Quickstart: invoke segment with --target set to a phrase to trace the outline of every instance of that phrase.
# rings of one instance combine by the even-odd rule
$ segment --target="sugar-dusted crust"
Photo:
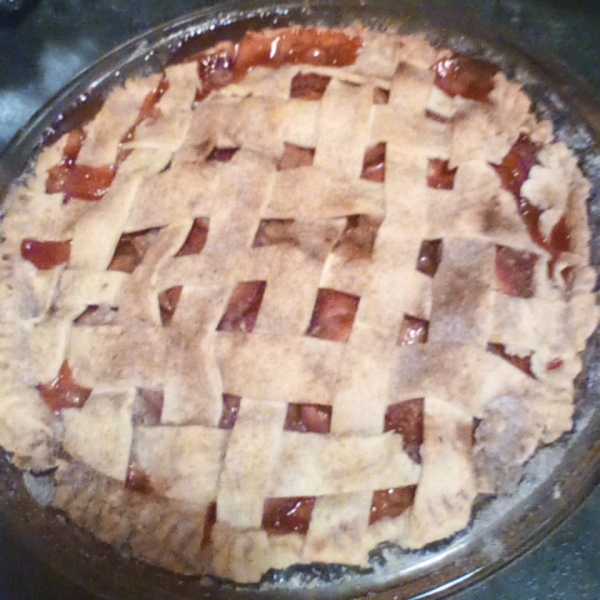
[[[297,65],[253,69],[243,78],[195,103],[196,88],[202,88],[195,61],[167,68],[163,80],[169,83],[152,112],[123,143],[149,94],[161,84],[161,75],[130,81],[112,92],[97,117],[87,125],[77,162],[95,167],[119,163],[113,182],[102,199],[94,203],[45,192],[48,171],[62,160],[66,137],[41,152],[30,178],[10,191],[13,205],[4,219],[0,287],[0,443],[20,467],[37,471],[56,468],[54,505],[100,538],[145,561],[185,574],[207,573],[241,582],[257,582],[265,571],[299,563],[328,562],[368,566],[368,552],[384,540],[412,549],[446,538],[467,526],[477,494],[501,492],[520,480],[521,468],[540,444],[552,442],[572,427],[574,380],[581,368],[580,354],[597,323],[586,211],[589,187],[568,148],[552,140],[551,125],[537,122],[520,87],[498,73],[486,102],[450,96],[434,86],[433,64],[445,54],[421,38],[356,30],[363,43],[355,64],[345,67]],[[543,212],[539,228],[546,237],[563,218],[570,232],[569,250],[556,255],[534,242],[496,168],[523,134],[538,145],[538,157],[519,194]],[[307,335],[319,288],[360,297],[347,343]],[[272,536],[263,526],[266,498],[315,498],[308,530]],[[238,282],[267,282],[253,331],[221,331],[219,325]],[[384,428],[389,407],[423,398],[421,461],[416,463],[400,434]],[[534,256],[532,294],[508,294],[496,277],[498,247]],[[72,406],[54,414],[36,388],[55,379],[66,360],[78,385],[93,391],[82,407]],[[70,261],[42,272],[21,255],[22,240],[70,241]],[[316,404],[331,409],[330,433],[288,431],[284,427],[289,404]],[[122,235],[157,229],[134,272],[108,270]],[[414,499],[403,513],[372,521],[373,491],[416,487]],[[353,254],[338,249],[350,218],[358,214],[373,226],[376,236]],[[290,99],[289,88],[299,72],[330,78],[321,100]],[[361,178],[366,148],[385,142],[385,181]],[[424,241],[444,240],[442,258],[434,276],[416,268]],[[208,235],[201,253],[178,255],[197,219],[209,220]],[[397,343],[406,316],[429,323],[426,343]],[[428,162],[434,158],[456,169],[452,186],[428,186]],[[311,163],[288,169],[277,168],[289,145],[313,150]],[[223,394],[242,397],[233,429],[222,428]],[[165,325],[159,294],[180,287],[177,308]],[[271,243],[256,243],[257,233],[266,220],[286,233]],[[215,148],[238,149],[227,163],[209,159]],[[145,394],[162,395],[158,415],[143,407]],[[100,306],[102,319],[74,322],[89,306]],[[506,359],[527,357],[529,373]]]

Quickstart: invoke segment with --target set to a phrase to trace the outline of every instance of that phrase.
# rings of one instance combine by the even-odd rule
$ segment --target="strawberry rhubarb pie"
[[[555,139],[550,122],[537,120],[526,95],[489,62],[433,47],[424,38],[356,29],[345,30],[292,28],[251,33],[112,90],[94,117],[42,149],[27,175],[11,188],[2,229],[0,294],[3,359],[0,374],[0,443],[21,469],[54,476],[53,506],[100,539],[141,560],[183,574],[209,574],[239,582],[258,582],[266,571],[310,562],[368,566],[369,551],[386,541],[410,551],[450,537],[468,526],[476,498],[512,491],[537,446],[553,442],[573,427],[574,379],[583,367],[579,356],[597,322],[586,203],[590,188],[569,148]]]

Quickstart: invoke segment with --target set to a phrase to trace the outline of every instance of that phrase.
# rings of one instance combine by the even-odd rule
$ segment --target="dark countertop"
[[[196,0],[9,0],[0,0],[0,152],[17,131],[40,106],[85,67],[115,46],[155,25],[204,6],[219,3]],[[600,519],[600,489],[596,489],[580,509],[538,547],[482,583],[455,596],[455,600],[484,600],[490,598],[513,600],[597,600],[600,596],[600,536],[595,535]],[[514,34],[528,38],[550,50],[584,81],[600,91],[600,10],[596,2],[580,0],[497,0],[468,0],[461,4],[511,29]],[[45,566],[13,536],[0,518],[0,600],[91,600],[95,597],[68,582]],[[423,0],[423,7],[436,4],[451,8],[452,0]]]

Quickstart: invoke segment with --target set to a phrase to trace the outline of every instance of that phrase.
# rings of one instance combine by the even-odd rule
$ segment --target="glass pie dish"
[[[101,573],[110,572],[115,592],[121,595],[143,591],[147,597],[184,597],[214,593],[216,597],[249,596],[303,596],[310,585],[310,597],[353,597],[383,590],[381,596],[410,597],[419,594],[438,594],[481,577],[517,555],[544,535],[550,528],[567,515],[586,492],[596,475],[597,458],[593,435],[597,422],[592,400],[595,395],[597,361],[593,339],[586,354],[587,378],[581,380],[576,431],[551,447],[539,452],[532,462],[515,498],[498,500],[477,510],[473,524],[467,532],[433,550],[407,555],[386,547],[374,560],[374,573],[357,573],[342,569],[299,569],[292,573],[277,574],[259,588],[232,589],[229,585],[179,578],[131,561],[121,562],[111,551],[36,507],[17,487],[7,490],[6,497],[20,502],[7,502],[7,511],[14,512],[14,523],[26,520],[29,527],[39,526],[41,530],[30,537],[42,545],[47,543],[57,566],[76,573],[84,584],[98,577],[95,568]],[[491,58],[502,65],[504,71],[524,82],[539,114],[554,120],[560,138],[570,142],[579,153],[586,173],[594,185],[593,197],[597,197],[598,181],[593,169],[595,131],[587,121],[591,109],[573,97],[561,99],[562,84],[557,73],[547,73],[509,46],[505,47],[469,34],[467,24],[462,24],[463,35],[421,19],[404,6],[404,15],[395,14],[389,6],[333,5],[329,3],[317,3],[308,8],[304,5],[279,5],[269,8],[248,5],[242,10],[222,8],[219,15],[198,14],[157,29],[117,50],[84,74],[39,114],[13,144],[4,158],[8,181],[19,174],[44,136],[53,137],[53,126],[65,131],[81,117],[87,103],[131,74],[150,73],[181,53],[210,46],[220,39],[235,38],[247,29],[292,23],[347,25],[358,19],[371,27],[398,27],[402,31],[425,31],[434,41],[446,46]],[[593,256],[597,254],[594,215],[592,208]],[[18,477],[8,468],[6,480],[16,484]],[[95,560],[88,563],[87,555],[95,556]]]

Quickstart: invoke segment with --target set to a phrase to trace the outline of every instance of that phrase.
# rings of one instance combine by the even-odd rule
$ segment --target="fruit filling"
[[[175,256],[178,257],[196,254],[200,254],[205,246],[208,235],[209,220],[205,218],[196,218],[183,245]]]
[[[409,345],[427,342],[429,322],[426,320],[410,316],[411,315],[405,315],[399,333],[397,344],[400,345]]]
[[[408,508],[413,504],[416,490],[416,486],[406,486],[398,488],[392,488],[384,490],[379,490],[374,492],[370,511],[369,526],[383,518],[394,518],[399,516]]]
[[[497,246],[495,265],[496,278],[500,286],[501,291],[509,296],[525,298],[531,298],[534,294],[534,272],[536,263],[538,258],[536,254],[518,250],[504,246]]]
[[[201,544],[201,548],[206,547],[210,542],[211,537],[212,529],[216,522],[217,518],[217,507],[216,502],[213,501],[208,504],[205,515],[203,533],[203,538]]]
[[[223,406],[221,418],[219,424],[219,428],[224,429],[233,429],[236,421],[239,410],[241,399],[241,397],[229,394],[223,394]]]
[[[418,271],[430,277],[434,277],[442,258],[443,244],[441,239],[435,240],[424,240],[421,244],[416,267]]]
[[[303,147],[285,142],[284,145],[284,151],[277,164],[277,170],[281,171],[300,167],[309,166],[313,164],[315,152],[314,148]]]
[[[238,283],[234,289],[229,300],[225,313],[218,325],[217,331],[234,331],[251,332],[254,328],[267,283],[266,281],[250,281]]]
[[[449,161],[441,159],[429,159],[427,170],[427,184],[429,188],[449,190],[453,189],[455,177],[457,169],[449,169]]]
[[[496,343],[488,343],[487,350],[492,353],[499,356],[534,379],[535,377],[531,369],[531,355],[523,356],[511,355],[507,353],[504,345]]]
[[[158,298],[161,321],[163,326],[167,326],[171,323],[181,296],[182,286],[174,286],[159,293]]]
[[[569,228],[564,217],[559,220],[548,237],[544,236],[540,229],[540,218],[543,211],[523,198],[520,193],[521,187],[528,177],[533,166],[537,164],[538,147],[526,134],[522,133],[503,160],[501,165],[493,165],[501,179],[502,186],[515,196],[519,213],[527,227],[532,241],[550,253],[552,257],[549,276],[552,276],[553,267],[560,254],[570,250],[571,242]]]
[[[365,153],[361,178],[364,179],[375,182],[384,182],[385,178],[385,166],[386,144],[385,142],[381,142],[367,149]]]
[[[463,54],[453,53],[438,60],[432,67],[435,75],[434,84],[452,98],[458,95],[465,98],[481,102],[488,102],[490,93],[494,88],[494,77],[499,68],[487,61],[473,58]]]
[[[290,92],[290,98],[301,99],[309,101],[318,101],[322,98],[331,79],[330,77],[325,76],[314,73],[298,73],[292,80]]]
[[[265,500],[263,513],[262,526],[269,534],[286,534],[293,533],[306,534],[308,530],[313,509],[315,502],[315,497],[293,497],[291,498],[268,498]]]
[[[331,289],[319,288],[314,310],[307,333],[310,336],[337,342],[347,342],[351,333],[360,298],[356,296]]]
[[[291,27],[274,32],[270,35],[251,31],[246,33],[243,39],[237,44],[230,42],[221,43],[212,50],[201,52],[188,60],[197,62],[201,87],[196,96],[196,101],[201,101],[213,91],[240,80],[253,68],[260,66],[275,68],[286,65],[345,66],[353,64],[362,45],[360,38],[356,36],[350,36],[340,30],[306,29],[298,27]],[[296,84],[300,93],[314,94],[324,85],[311,77],[310,83],[302,82]],[[294,93],[294,84],[290,93]]]
[[[152,244],[156,241],[157,236],[160,228],[154,228],[137,232],[123,234],[120,238],[115,250],[113,257],[107,269],[131,274],[141,262]]]
[[[150,494],[155,492],[148,475],[134,457],[130,457],[126,475],[125,488],[129,490],[144,494]]]
[[[239,148],[237,147],[226,147],[222,148],[214,147],[213,149],[206,158],[206,162],[221,162],[225,163],[230,162],[234,155],[238,152]]]
[[[36,388],[47,405],[57,414],[67,408],[82,408],[93,390],[80,386],[75,382],[70,368],[66,359],[62,364],[57,377],[47,383],[39,384]]]
[[[295,431],[305,433],[330,433],[332,406],[313,404],[288,404],[288,408],[284,426],[284,430],[289,431]]]
[[[370,215],[352,215],[347,218],[347,224],[334,249],[338,253],[347,258],[354,259],[367,259],[371,257],[375,243],[378,230],[381,222]]]
[[[417,463],[421,463],[420,451],[420,447],[423,442],[423,420],[424,398],[418,398],[404,401],[389,405],[386,411],[384,421],[384,432],[393,431],[403,436],[403,447],[407,454]]]
[[[71,241],[39,241],[34,239],[26,238],[21,243],[20,252],[23,259],[32,263],[38,270],[49,270],[59,265],[67,263],[70,257]]]

